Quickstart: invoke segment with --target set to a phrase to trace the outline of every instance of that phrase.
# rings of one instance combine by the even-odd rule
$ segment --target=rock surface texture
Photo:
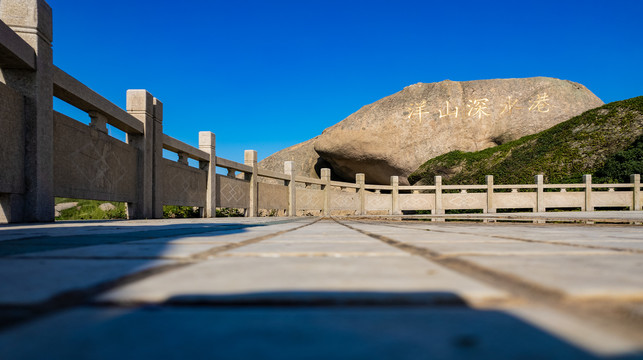
[[[408,184],[407,176],[427,160],[453,150],[477,151],[544,130],[585,111],[599,106],[604,103],[584,86],[570,81],[541,77],[532,78],[484,80],[460,82],[446,80],[438,83],[420,83],[406,87],[401,91],[365,106],[339,123],[327,129],[316,138],[277,153],[287,152],[292,160],[301,162],[300,174],[307,175],[314,171],[308,164],[317,162],[316,154],[331,165],[334,174],[346,180],[353,181],[356,173],[365,173],[367,183],[388,184],[392,175],[400,176],[400,184]],[[312,144],[315,152],[309,151]]]
[[[298,175],[315,178],[319,178],[320,169],[326,167],[330,167],[330,164],[322,159],[320,157],[314,149],[314,144],[318,137],[306,141],[292,146],[282,150],[266,158],[259,163],[259,166],[273,171],[284,172],[284,161],[295,161],[295,170]]]

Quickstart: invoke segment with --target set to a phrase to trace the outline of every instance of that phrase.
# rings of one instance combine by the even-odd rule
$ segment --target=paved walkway
[[[631,225],[534,224],[421,222],[304,218],[213,219],[67,223],[0,227],[0,359],[202,359],[282,359],[286,358],[335,359],[643,359],[643,226]]]

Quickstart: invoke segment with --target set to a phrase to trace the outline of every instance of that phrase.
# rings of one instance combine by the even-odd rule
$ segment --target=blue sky
[[[49,0],[54,12],[54,63],[118,105],[124,107],[126,90],[145,88],[164,103],[164,129],[167,134],[193,145],[198,145],[198,131],[208,130],[217,134],[217,155],[241,162],[244,149],[256,149],[261,159],[283,148],[311,138],[366,105],[418,82],[547,76],[580,82],[606,102],[643,95],[643,28],[640,17],[643,12],[643,1],[418,1],[284,0],[172,1],[131,0],[89,1]],[[69,112],[58,103],[58,109]]]

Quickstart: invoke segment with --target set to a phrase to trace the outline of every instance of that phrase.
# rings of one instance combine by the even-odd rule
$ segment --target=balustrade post
[[[391,176],[390,179],[391,184],[392,188],[392,203],[391,214],[394,215],[400,215],[401,213],[399,201],[399,177],[397,176]]]
[[[331,216],[331,202],[330,198],[331,184],[330,186],[331,178],[331,170],[328,168],[321,168],[321,179],[323,182],[324,199],[323,214],[325,216]]]
[[[585,186],[584,193],[585,191],[584,211],[592,211],[595,209],[592,205],[592,175],[588,174],[584,175],[583,176],[583,181],[585,185]]]
[[[294,161],[285,161],[284,164],[284,173],[291,178],[285,182],[288,187],[289,192],[288,203],[288,216],[293,217],[297,215],[296,194],[296,180],[295,182],[296,172],[295,165]]]
[[[245,165],[252,167],[252,172],[249,174],[246,173],[246,180],[250,180],[249,203],[248,208],[246,212],[246,217],[256,217],[258,214],[258,189],[257,156],[257,151],[253,150],[245,150],[244,155],[244,161]]]
[[[358,214],[361,215],[366,215],[366,201],[365,196],[366,198],[365,187],[365,174],[361,173],[357,173],[359,174],[356,174],[356,183],[359,187],[358,189],[359,205]]]
[[[539,212],[545,212],[546,210],[544,202],[544,176],[541,174],[535,176],[535,182],[537,186],[536,211]]]
[[[201,131],[199,134],[199,149],[209,154],[209,161],[205,162],[205,161],[200,162],[200,168],[207,171],[206,190],[206,204],[203,216],[210,218],[216,217],[217,193],[216,157],[216,137],[214,133],[207,131]]]
[[[137,149],[138,157],[136,195],[136,201],[127,205],[128,218],[133,219],[152,218],[154,215],[154,202],[153,197],[155,193],[154,188],[154,157],[156,148],[154,138],[155,131],[154,130],[155,123],[154,114],[154,98],[150,93],[145,90],[128,90],[126,108],[128,113],[139,120],[143,125],[143,134],[127,134],[126,138],[127,143]]]
[[[496,213],[496,209],[494,203],[494,179],[493,175],[486,175],[487,193],[487,203],[486,212],[489,213]]]
[[[187,153],[182,152],[178,152],[178,158],[177,162],[184,165],[189,165],[189,158]],[[207,169],[201,166],[201,161],[199,167],[203,169],[203,170],[207,170]],[[200,147],[200,144],[199,145]]]
[[[108,134],[107,123],[107,118],[99,112],[97,111],[89,111],[88,114],[91,120],[89,126],[94,129],[105,134]]]
[[[630,181],[633,185],[633,195],[632,210],[634,211],[641,210],[640,196],[641,196],[640,188],[641,188],[640,174],[633,174],[631,175],[630,176]]]
[[[440,176],[436,176],[434,177],[435,187],[435,204],[433,214],[436,215],[440,215],[444,214],[444,210],[442,204],[442,177]]]
[[[153,98],[153,139],[152,174],[152,218],[160,219],[163,218],[163,177],[164,173],[163,162],[163,142],[164,138],[163,129],[163,104],[158,98]]]
[[[36,55],[35,62],[35,70],[2,68],[1,81],[23,97],[23,106],[22,121],[18,129],[1,129],[8,136],[17,136],[23,145],[21,153],[16,155],[18,164],[14,165],[15,176],[22,179],[20,188],[11,193],[0,194],[0,222],[48,222],[54,220],[54,140],[53,101],[53,55],[51,45],[53,39],[52,18],[52,10],[44,0],[1,0],[0,5],[0,18],[21,38],[33,48]],[[11,171],[5,167],[2,171]],[[10,111],[4,108],[0,111]]]

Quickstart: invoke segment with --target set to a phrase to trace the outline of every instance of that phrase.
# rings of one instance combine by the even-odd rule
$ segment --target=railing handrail
[[[190,158],[200,161],[209,161],[210,155],[204,151],[197,148],[181,141],[166,134],[164,134],[163,139],[163,148],[172,151],[172,152],[186,154]]]
[[[7,25],[2,21],[0,21],[0,49],[3,55],[3,65],[8,67],[20,69],[35,70],[36,66],[36,55],[34,49],[18,35]]]
[[[252,167],[247,165],[243,164],[230,160],[220,157],[216,157],[216,166],[232,170],[243,172],[252,172]]]
[[[109,124],[127,133],[134,134],[143,134],[144,130],[142,123],[129,113],[105,98],[81,82],[54,65],[54,85],[53,92],[54,96],[86,112],[98,112],[105,116]]]

